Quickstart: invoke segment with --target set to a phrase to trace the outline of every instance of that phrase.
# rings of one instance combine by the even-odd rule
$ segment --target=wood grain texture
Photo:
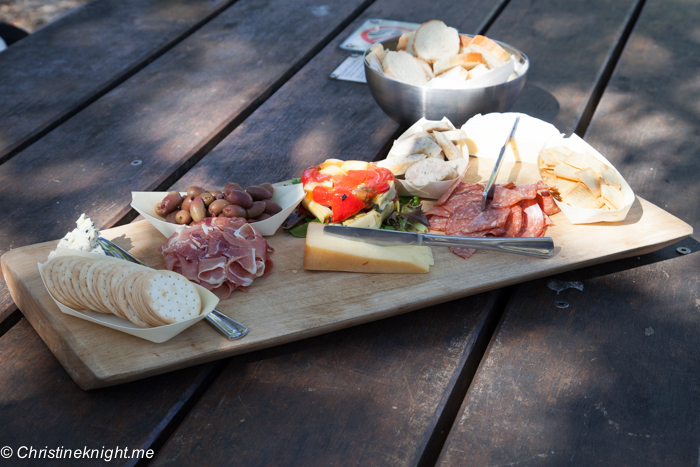
[[[696,465],[700,423],[700,400],[696,375],[700,278],[700,245],[694,236],[660,251],[553,277],[557,281],[576,281],[584,290],[568,289],[557,294],[552,288],[562,285],[543,280],[519,286],[469,392],[438,465],[463,465],[466,461],[485,464],[656,465]],[[700,213],[692,200],[698,199],[696,154],[698,113],[692,96],[697,84],[695,56],[697,23],[700,13],[694,3],[649,1],[643,10],[586,134],[586,139],[614,163],[640,196],[651,196],[692,225],[698,225]],[[681,257],[676,248],[686,247],[694,253]],[[647,63],[661,63],[646,73],[641,72]]]
[[[234,459],[237,465],[255,466],[270,465],[339,465],[394,466],[416,465],[446,397],[452,388],[471,332],[482,314],[488,312],[488,293],[453,302],[448,307],[438,306],[292,344],[232,359],[222,376],[214,383],[157,456],[153,465],[224,465]]]
[[[422,22],[437,18],[462,31],[472,32],[486,19],[493,5],[489,1],[473,0],[466,2],[439,1],[433,2],[380,0],[374,3],[249,117],[174,185],[183,188],[191,184],[219,184],[234,180],[245,186],[268,181],[274,182],[300,176],[303,170],[328,158],[339,158],[345,160],[372,160],[393,137],[399,126],[380,110],[366,85],[328,79],[329,74],[348,56],[348,52],[339,49],[339,44],[368,18],[386,18],[414,22]]]
[[[43,285],[36,266],[37,262],[43,262],[56,243],[52,242],[19,248],[2,255],[2,267],[14,300],[77,384],[86,389],[121,383],[200,363],[301,339],[540,277],[588,265],[656,250],[691,234],[691,227],[644,200],[638,199],[623,222],[571,226],[561,213],[552,217],[554,224],[546,233],[554,239],[557,250],[553,258],[543,259],[481,251],[465,261],[443,248],[433,248],[435,263],[428,274],[364,274],[308,271],[302,270],[303,241],[282,231],[267,240],[274,249],[274,274],[256,281],[247,293],[236,293],[231,299],[220,302],[216,309],[249,326],[250,333],[244,340],[222,341],[214,331],[203,322],[198,323],[165,343],[155,344],[80,320],[60,312]],[[163,260],[156,248],[164,242],[164,237],[144,221],[102,232],[106,237],[123,243],[132,254],[153,268],[164,268]]]
[[[513,45],[521,50],[529,57],[531,62],[526,85],[512,111],[523,112],[551,123],[564,133],[570,134],[576,127],[608,56],[625,26],[625,21],[634,9],[637,0],[612,1],[608,0],[598,0],[587,2],[576,2],[512,0],[487,32],[488,36]]]
[[[147,191],[155,188],[206,147],[232,121],[245,115],[249,108],[271,91],[279,80],[283,80],[325,37],[363,6],[362,0],[330,3],[319,9],[316,0],[306,0],[292,4],[279,0],[262,3],[251,0],[241,0],[147,67],[11,160],[0,166],[0,195],[14,208],[4,213],[13,222],[3,223],[0,229],[0,252],[20,246],[61,237],[75,226],[74,221],[85,211],[101,229],[112,225],[130,211],[131,191]],[[0,310],[12,306],[3,283]]]
[[[697,373],[700,300],[700,255],[696,253],[681,257],[670,247],[660,262],[643,264],[647,258],[633,258],[609,265],[581,270],[519,286],[476,376],[437,465],[501,465],[510,463],[560,465],[694,465],[697,461],[700,426],[700,382]],[[558,294],[548,286],[552,280],[578,282],[584,290],[568,289]]]
[[[700,8],[693,2],[678,0],[668,2],[648,0],[612,78],[600,102],[585,137],[615,164],[636,192],[695,226],[700,226],[700,211],[696,202],[700,197],[700,161],[697,156],[700,145],[700,106],[700,78],[697,73],[700,63],[697,52],[698,42],[697,24],[700,20]],[[641,72],[650,63],[656,63],[647,72]]]
[[[169,2],[122,0],[102,0],[87,4],[58,19],[7,50],[0,57],[0,134],[0,160],[38,136],[82,106],[94,99],[177,41],[192,28],[233,2],[229,0],[209,0],[198,2],[178,0]]]
[[[11,447],[16,454],[19,446],[34,446],[37,450],[45,447],[71,449],[96,449],[121,447],[149,449],[180,410],[198,396],[198,389],[213,370],[214,364],[197,367],[113,388],[86,393],[74,384],[26,320],[22,320],[0,339],[0,359],[2,363],[2,376],[0,380],[0,445]],[[47,465],[47,459],[21,459],[23,465]],[[106,461],[94,458],[89,461],[79,461],[79,465],[103,465]],[[128,461],[113,459],[109,464],[124,465]],[[76,460],[61,460],[67,464],[76,465]]]

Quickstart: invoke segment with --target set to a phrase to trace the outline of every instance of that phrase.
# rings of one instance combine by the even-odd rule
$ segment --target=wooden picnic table
[[[371,160],[382,157],[402,129],[379,109],[366,86],[327,78],[348,54],[338,45],[367,18],[380,18],[417,22],[438,18],[464,32],[486,34],[522,49],[532,61],[527,83],[513,110],[551,122],[562,132],[581,135],[616,165],[637,194],[696,227],[700,221],[698,69],[697,48],[700,8],[691,2],[652,0],[531,1],[347,0],[342,2],[226,0],[187,1],[95,0],[0,53],[0,195],[5,209],[0,229],[0,252],[60,238],[85,211],[102,230],[134,221],[129,192],[179,189],[194,184],[218,187],[233,178],[243,185],[289,179],[327,158]],[[113,463],[131,465],[562,465],[696,465],[700,438],[700,263],[698,234],[658,251],[471,296],[406,314],[113,387],[83,391],[70,378],[13,301],[5,284],[0,284],[0,447],[93,449],[125,447],[154,450],[153,459],[113,459]],[[46,465],[48,460],[13,458],[7,464]],[[555,291],[552,281],[576,281],[581,287]],[[79,463],[102,464],[95,457]]]

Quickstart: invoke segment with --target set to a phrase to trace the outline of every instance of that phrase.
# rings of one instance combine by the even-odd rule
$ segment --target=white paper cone
[[[275,189],[272,198],[282,208],[281,212],[263,221],[249,224],[258,232],[263,236],[272,236],[301,201],[304,195],[302,184],[289,185],[285,185],[282,183],[273,185]],[[168,192],[132,192],[132,201],[131,206],[138,212],[166,237],[169,238],[172,234],[181,230],[185,226],[169,223],[155,213],[155,205],[163,200]]]

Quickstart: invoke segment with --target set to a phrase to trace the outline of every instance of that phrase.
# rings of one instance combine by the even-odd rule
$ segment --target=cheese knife
[[[517,116],[509,136],[501,149],[495,165],[493,169],[485,189],[482,196],[481,207],[481,211],[485,210],[489,199],[493,198],[495,189],[494,184],[503,161],[505,152],[508,144],[513,138],[520,120],[520,115]]]
[[[406,232],[380,229],[350,227],[330,225],[325,225],[324,233],[353,240],[386,246],[397,245],[422,245],[431,246],[454,247],[498,251],[515,254],[544,258],[552,257],[554,246],[552,238],[545,237],[523,238],[485,237],[468,237]]]

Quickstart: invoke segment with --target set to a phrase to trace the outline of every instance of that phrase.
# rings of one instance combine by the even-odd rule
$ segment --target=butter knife
[[[240,323],[232,319],[215,309],[204,319],[217,330],[222,335],[230,340],[237,340],[248,334],[248,328]],[[123,249],[112,242],[102,237],[98,237],[98,242],[107,255],[145,266],[145,264]]]
[[[475,249],[498,251],[542,258],[550,258],[553,253],[554,246],[552,238],[544,237],[524,238],[486,237],[473,237],[451,236],[434,234],[405,232],[380,229],[350,227],[328,225],[324,227],[324,233],[353,240],[386,246],[393,245],[419,245],[449,247],[457,247]]]
[[[486,208],[489,198],[493,198],[495,188],[493,187],[503,161],[505,152],[508,144],[513,138],[520,120],[520,115],[517,116],[509,136],[501,149],[495,165],[482,196],[481,209],[483,212]]]

